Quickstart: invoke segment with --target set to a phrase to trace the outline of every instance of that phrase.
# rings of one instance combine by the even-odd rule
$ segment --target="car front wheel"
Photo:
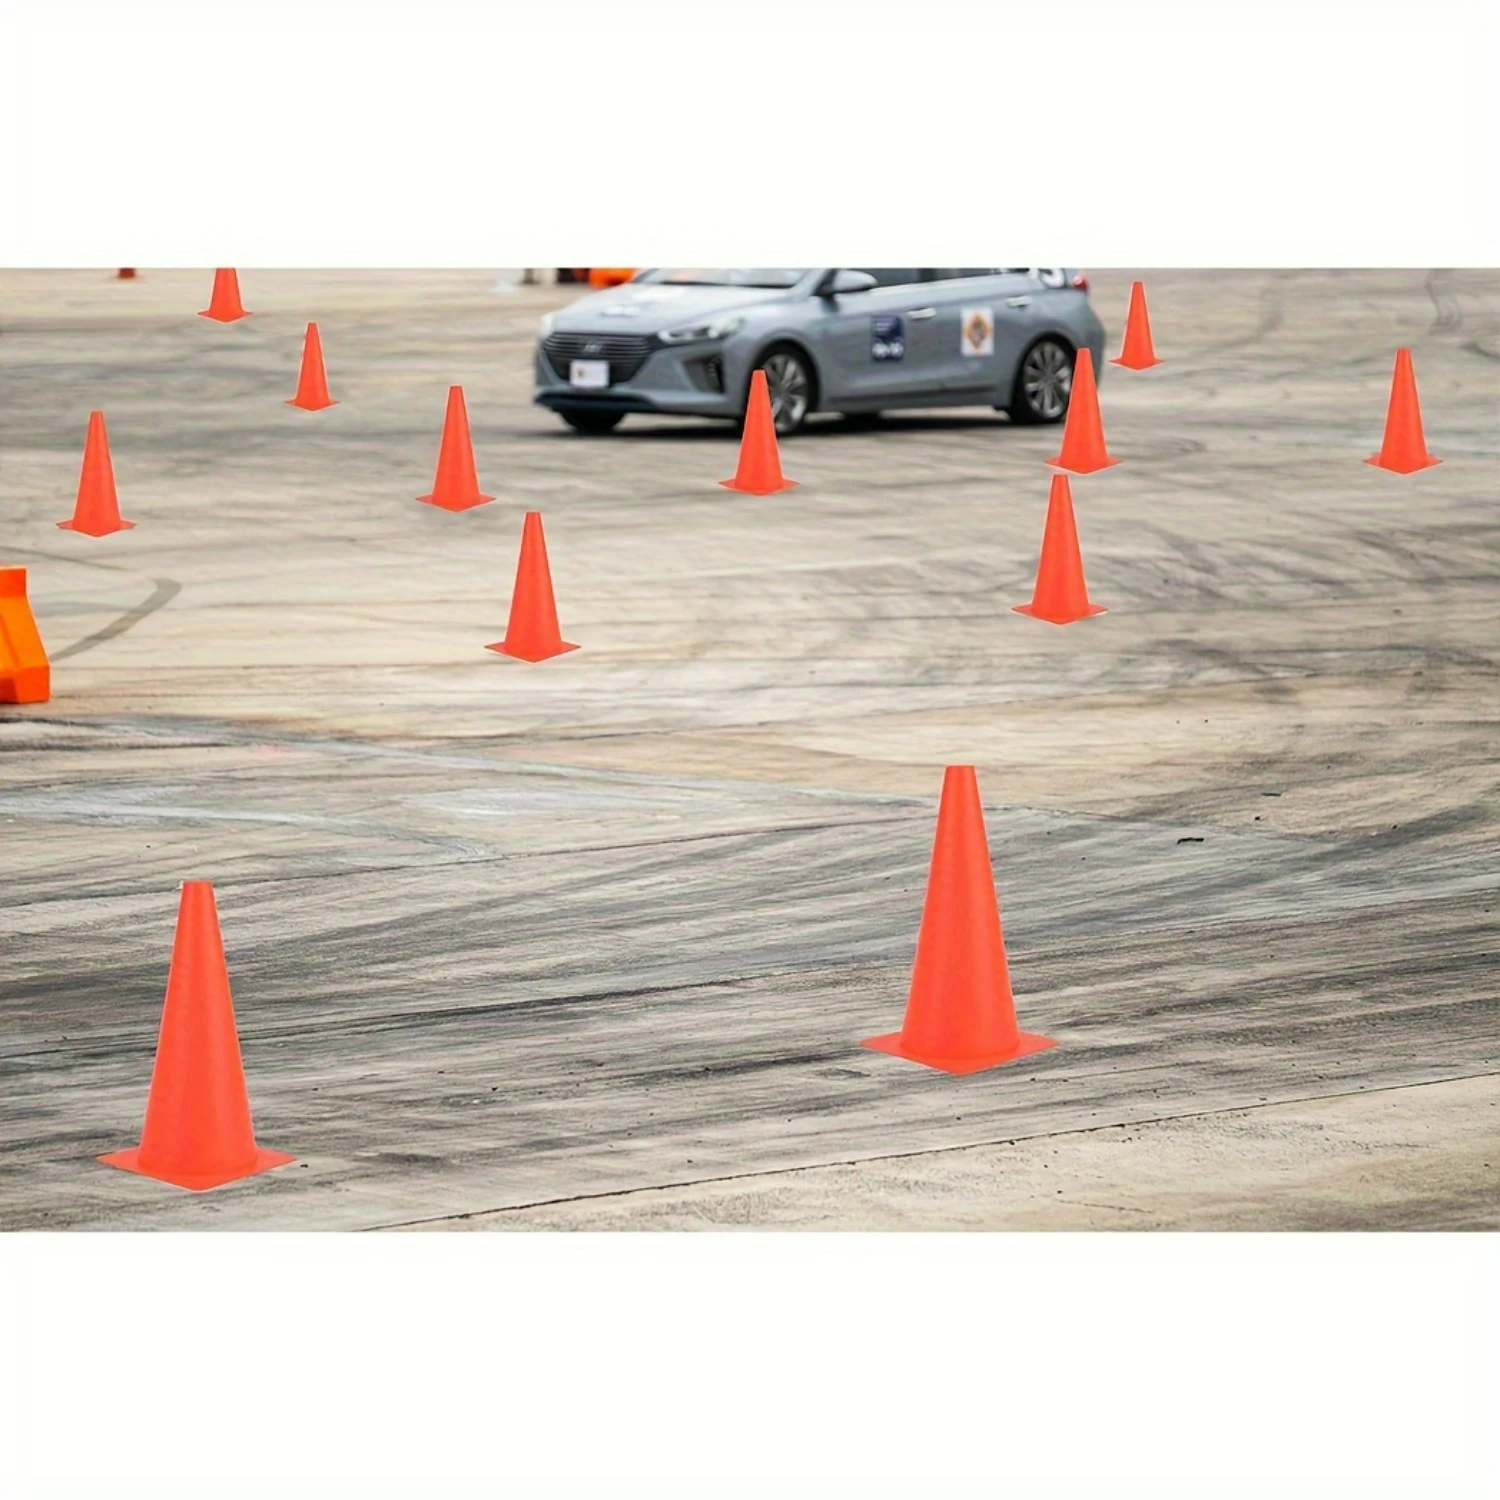
[[[615,429],[623,421],[625,413],[618,411],[579,409],[563,410],[559,413],[567,424],[578,432],[588,435],[604,435]]]
[[[795,433],[802,427],[813,406],[814,377],[805,357],[794,348],[775,348],[763,358],[760,368],[766,373],[775,429],[779,437]]]
[[[1027,350],[1017,374],[1009,410],[1012,421],[1025,424],[1053,424],[1062,420],[1066,414],[1070,397],[1074,356],[1072,351],[1056,339],[1042,338]]]

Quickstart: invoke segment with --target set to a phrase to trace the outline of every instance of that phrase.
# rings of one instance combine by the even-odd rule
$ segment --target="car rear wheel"
[[[1066,414],[1070,396],[1074,354],[1057,339],[1041,338],[1027,350],[1017,374],[1009,410],[1012,421],[1025,424],[1052,424],[1061,421]]]
[[[799,350],[784,346],[771,349],[763,358],[760,367],[766,375],[776,433],[783,436],[797,432],[803,425],[814,404],[814,376],[806,358]]]
[[[612,431],[623,421],[625,413],[620,411],[577,409],[560,411],[563,420],[578,432],[589,435],[603,435]]]

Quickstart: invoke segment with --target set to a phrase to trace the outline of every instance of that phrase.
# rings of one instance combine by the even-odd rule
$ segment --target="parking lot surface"
[[[1145,279],[1161,367],[1138,375],[1105,366],[1100,397],[1114,468],[1072,483],[1090,593],[1109,613],[1062,629],[1011,613],[1030,596],[1058,433],[980,411],[893,415],[870,431],[822,418],[781,450],[797,489],[761,500],[720,489],[737,451],[729,427],[632,416],[614,436],[584,439],[529,402],[537,319],[574,288],[499,288],[495,273],[241,272],[248,320],[206,322],[207,272],[0,272],[0,564],[22,564],[53,667],[53,700],[0,713],[0,1226],[15,1228],[1027,1227],[1467,1228],[1500,1226],[1500,843],[1500,517],[1500,274],[1462,271],[1089,273],[1115,352],[1131,279]],[[215,882],[258,1138],[298,1163],[200,1196],[95,1164],[139,1138],[181,880]],[[1060,1044],[1016,1065],[957,1079],[859,1048],[901,1021],[944,765],[977,766],[1021,1025]],[[502,635],[524,511],[542,511],[568,655],[533,667],[484,650]],[[1373,467],[1396,347],[1412,348],[1434,468],[1405,478]],[[448,386],[464,386],[482,486],[497,502],[458,515],[427,508]],[[65,532],[90,410],[105,411],[126,532],[98,540]],[[315,415],[289,409],[306,321],[319,321],[335,407]]]

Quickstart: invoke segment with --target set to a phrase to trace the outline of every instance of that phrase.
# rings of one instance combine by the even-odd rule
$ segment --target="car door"
[[[819,354],[824,403],[835,408],[843,404],[869,407],[931,397],[943,388],[936,309],[926,269],[871,268],[867,272],[880,283],[870,290],[822,299],[813,331],[815,353]]]
[[[991,404],[1007,400],[1018,363],[1040,324],[1037,306],[1043,287],[1027,273],[999,268],[936,269],[928,289],[936,311],[933,320],[942,388],[957,397],[967,396]]]

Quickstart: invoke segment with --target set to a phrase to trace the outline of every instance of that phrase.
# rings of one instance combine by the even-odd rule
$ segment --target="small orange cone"
[[[198,1192],[287,1164],[295,1157],[257,1147],[254,1134],[212,884],[206,881],[186,881],[182,887],[177,926],[156,1055],[140,1146],[99,1157],[100,1162]]]
[[[528,512],[525,516],[521,546],[506,635],[503,641],[489,645],[485,649],[530,662],[537,662],[579,649],[577,645],[563,641],[561,637],[540,512]]]
[[[1136,280],[1132,285],[1122,351],[1111,363],[1136,371],[1147,369],[1161,363],[1154,351],[1143,284]]]
[[[23,567],[0,568],[0,702],[17,704],[47,702],[50,696],[50,667],[27,596],[27,573]]]
[[[338,403],[329,396],[319,331],[315,321],[307,325],[298,389],[295,396],[284,403],[308,411],[320,411]]]
[[[465,400],[461,386],[450,388],[433,492],[419,497],[419,502],[451,511],[462,511],[493,501],[493,496],[480,493]]]
[[[1380,453],[1365,460],[1368,464],[1401,474],[1407,474],[1439,464],[1442,460],[1431,455],[1426,447],[1410,349],[1402,348],[1397,350],[1383,443]]]
[[[127,279],[136,279],[138,273],[136,269],[118,269],[116,275],[116,279],[124,280]]]
[[[1053,1039],[1020,1032],[1016,1020],[991,863],[974,767],[950,765],[945,774],[927,890],[905,1018],[901,1032],[866,1039],[861,1045],[950,1073],[968,1075],[1057,1045]]]
[[[797,482],[788,480],[782,474],[766,372],[757,368],[752,374],[737,471],[733,479],[720,481],[722,487],[753,495],[767,495],[794,488]]]
[[[1057,473],[1052,480],[1039,565],[1032,601],[1028,604],[1013,606],[1013,610],[1060,626],[1106,612],[1104,608],[1091,603],[1088,598],[1068,477]]]
[[[200,312],[199,316],[226,323],[238,320],[249,315],[242,305],[236,269],[217,269],[215,275],[209,308]]]
[[[1046,461],[1050,466],[1085,475],[1119,463],[1106,452],[1091,352],[1086,348],[1080,348],[1077,353],[1061,451],[1057,456]]]
[[[55,523],[61,529],[67,529],[98,537],[134,527],[135,522],[121,519],[103,413],[95,411],[90,416],[74,515],[70,520]]]

